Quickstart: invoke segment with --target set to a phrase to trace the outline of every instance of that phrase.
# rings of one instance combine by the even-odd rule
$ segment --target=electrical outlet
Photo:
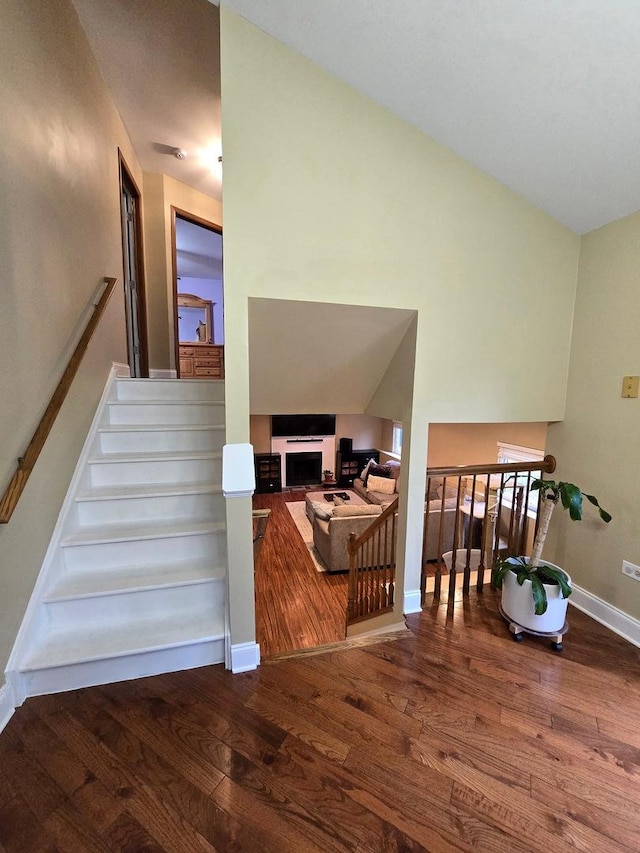
[[[634,564],[628,561],[624,560],[622,562],[622,573],[631,578],[640,581],[640,566]]]

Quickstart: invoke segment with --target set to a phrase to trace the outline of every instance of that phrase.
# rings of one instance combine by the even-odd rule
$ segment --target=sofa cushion
[[[331,519],[334,508],[332,504],[325,501],[312,501],[311,504],[315,516],[324,520]]]
[[[367,504],[359,505],[346,505],[342,506],[338,506],[333,509],[333,518],[336,519],[346,517],[365,515],[369,515],[373,516],[382,514],[382,507],[378,505]]]
[[[334,506],[340,506],[345,505],[345,500],[337,494],[333,496],[333,502]]]
[[[394,493],[396,481],[389,477],[381,477],[371,474],[370,474],[367,480],[367,490],[369,491],[380,492],[381,494],[390,495]]]
[[[428,506],[429,511],[440,511],[443,507],[441,498],[437,498],[429,501]],[[444,505],[444,510],[451,509],[455,509],[457,506],[457,497],[451,497],[449,498],[445,498]]]

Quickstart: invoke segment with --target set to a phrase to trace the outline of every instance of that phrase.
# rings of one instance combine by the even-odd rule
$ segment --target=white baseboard
[[[231,645],[231,670],[234,674],[248,671],[256,669],[259,665],[260,661],[260,648],[258,643],[248,642]]]
[[[177,371],[174,369],[149,369],[149,378],[154,379],[173,379],[177,378]]]
[[[634,645],[640,648],[640,621],[634,618],[598,597],[580,587],[573,584],[571,597],[569,599],[569,604],[574,606]]]
[[[5,683],[0,688],[0,732],[2,732],[11,718],[15,710],[9,686]]]
[[[421,602],[421,593],[419,589],[415,590],[409,590],[404,592],[404,599],[403,614],[408,615],[408,614],[419,613],[422,611]]]

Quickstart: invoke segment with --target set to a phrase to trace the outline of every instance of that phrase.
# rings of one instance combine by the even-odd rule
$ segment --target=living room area
[[[277,435],[287,423],[279,416],[251,415],[251,438],[256,460],[257,489],[253,499],[253,509],[269,509],[271,513],[255,568],[256,628],[263,658],[345,640],[348,576],[347,542],[351,533],[361,534],[397,496],[401,481],[402,423],[366,414],[339,414],[314,418],[318,426],[335,423],[333,436]],[[428,435],[428,468],[496,463],[505,451],[543,453],[546,439],[547,423],[472,423],[466,424],[430,424]],[[296,467],[287,462],[287,453],[313,453],[317,438],[328,439],[333,449],[333,464],[329,468],[325,454],[306,483],[296,477]],[[361,475],[370,459],[372,468],[365,487]],[[284,454],[278,449],[287,437],[290,443]],[[295,425],[295,419],[288,415],[287,420]],[[304,480],[304,464],[300,474]]]

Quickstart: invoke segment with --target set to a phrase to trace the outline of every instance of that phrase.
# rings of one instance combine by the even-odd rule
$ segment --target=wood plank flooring
[[[451,605],[432,603],[406,620],[413,634],[394,641],[265,662],[257,671],[234,676],[217,666],[25,701],[0,736],[0,846],[5,851],[172,851],[259,851],[263,853],[314,851],[435,851],[485,851],[489,853],[628,853],[640,850],[640,651],[571,607],[564,652],[557,656],[544,641],[529,637],[514,644],[498,611],[493,591]]]
[[[256,631],[263,658],[279,653],[323,645],[344,639],[346,634],[347,574],[318,573],[286,506],[287,501],[304,501],[306,490],[293,490],[288,492],[254,495],[253,502],[254,509],[270,508],[271,512],[255,572]]]

